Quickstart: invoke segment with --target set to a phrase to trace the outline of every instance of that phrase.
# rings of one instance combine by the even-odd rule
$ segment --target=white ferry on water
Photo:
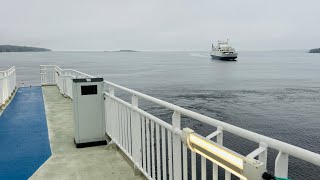
[[[229,40],[226,41],[218,41],[218,44],[215,48],[212,43],[212,49],[210,53],[210,54],[213,59],[226,60],[235,60],[239,54],[235,51],[236,50],[229,45]]]

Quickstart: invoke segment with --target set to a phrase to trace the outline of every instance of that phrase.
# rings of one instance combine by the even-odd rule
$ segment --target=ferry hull
[[[235,61],[237,57],[238,56],[229,56],[225,57],[213,55],[211,55],[212,59],[222,60],[226,60]]]

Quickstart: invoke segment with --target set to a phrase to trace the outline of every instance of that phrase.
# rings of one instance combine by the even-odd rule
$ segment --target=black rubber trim
[[[106,140],[102,141],[98,141],[85,143],[76,143],[75,139],[74,138],[74,142],[76,146],[76,148],[81,148],[90,147],[94,146],[107,145],[107,141]]]

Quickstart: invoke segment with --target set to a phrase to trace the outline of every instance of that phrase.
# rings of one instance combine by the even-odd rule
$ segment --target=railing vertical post
[[[134,160],[135,175],[140,173],[139,168],[140,167],[142,167],[141,144],[141,122],[139,116],[139,115],[136,111],[132,110],[132,119],[131,123],[132,133],[132,156]],[[136,95],[132,95],[132,107],[138,107],[138,98]]]
[[[1,84],[0,85],[1,95],[0,98],[1,96],[0,106],[3,104],[5,104],[6,97],[5,92],[5,78],[3,78],[3,80],[2,78],[0,82]],[[5,77],[5,75],[3,72],[3,77]]]
[[[275,165],[275,176],[285,178],[287,178],[288,174],[288,161],[289,159],[288,154],[284,153],[280,151],[279,152],[276,158]]]
[[[221,128],[220,126],[216,129],[220,131],[220,132],[221,133],[217,134],[216,138],[216,142],[221,145],[223,145],[223,131],[222,126]],[[218,180],[218,165],[213,163],[212,168],[213,169],[212,178],[214,180]]]
[[[264,163],[264,167],[266,170],[267,166],[267,149],[268,151],[267,144],[262,142],[259,144],[260,145],[258,146],[266,149],[260,154],[259,155],[258,160]]]
[[[114,87],[110,86],[109,87],[109,92],[110,96],[114,96]]]
[[[174,180],[178,180],[182,179],[181,174],[182,174],[181,169],[181,137],[175,133],[177,131],[175,130],[180,130],[181,123],[181,116],[179,112],[175,111],[174,112],[172,118],[172,123],[173,141],[173,174]]]
[[[223,131],[222,127],[218,127],[218,131],[219,130],[222,132],[218,134],[217,137],[217,143],[221,145],[223,145]],[[231,173],[229,171],[225,170],[225,180],[231,180]]]
[[[5,74],[6,78],[3,79],[3,88],[4,96],[5,100],[4,98],[5,102],[9,96],[8,83],[8,73]]]
[[[16,79],[16,70],[14,66],[13,78],[14,82],[14,88],[18,87],[17,86]]]
[[[44,65],[42,71],[43,69],[43,84],[47,84],[47,70],[45,66]]]
[[[206,158],[202,156],[201,157],[201,180],[206,180],[207,179],[206,174],[207,174],[206,167]]]
[[[40,65],[40,77],[41,85],[45,84],[44,83],[44,78],[43,75],[44,77],[43,72],[43,67],[44,66]]]
[[[54,66],[50,66],[51,82],[52,80],[51,84],[55,84],[56,82],[55,73]]]
[[[65,76],[60,77],[62,78],[62,90],[64,95],[68,95],[67,91],[68,93],[67,84],[66,80],[67,82],[66,78],[68,77]]]
[[[108,123],[109,127],[107,128],[111,131],[108,132],[111,138],[114,138],[115,116],[115,104],[113,99],[111,97],[107,105],[106,113],[108,118],[109,124]],[[114,95],[114,88],[113,86],[109,86],[108,89],[110,96],[113,97]],[[129,137],[131,137],[131,133],[129,133]],[[129,123],[129,128],[131,128],[130,125]],[[131,143],[131,142],[132,141],[128,142]]]

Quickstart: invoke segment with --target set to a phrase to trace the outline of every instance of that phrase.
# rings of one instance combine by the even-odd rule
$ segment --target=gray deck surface
[[[52,155],[30,178],[35,180],[38,179],[113,179],[146,179],[143,177],[134,175],[134,168],[129,164],[118,150],[106,150],[104,146],[92,147],[79,149],[75,148],[73,141],[74,137],[73,132],[72,101],[68,98],[63,97],[56,86],[46,86],[42,88],[44,99],[49,134],[50,144]]]

